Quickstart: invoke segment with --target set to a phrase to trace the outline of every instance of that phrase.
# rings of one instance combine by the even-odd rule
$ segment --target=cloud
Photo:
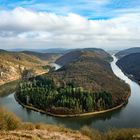
[[[114,49],[119,48],[133,47],[139,46],[140,42],[140,26],[139,28],[140,22],[140,15],[138,12],[130,14],[125,14],[118,17],[106,20],[90,20],[77,14],[71,13],[65,16],[59,15],[52,13],[31,11],[31,10],[19,7],[12,10],[4,10],[0,12],[0,27],[0,49],[9,48],[37,48],[35,49],[42,48],[61,47],[65,48],[92,47],[100,47],[105,49],[114,48]]]
[[[123,14],[131,11],[131,13],[135,11],[132,10],[137,9],[140,13],[140,1],[138,0],[78,0],[74,1],[68,0],[45,0],[47,1],[41,0],[21,0],[23,1],[15,0],[10,0],[12,1],[5,0],[1,0],[0,3],[0,8],[3,9],[14,9],[17,7],[22,7],[27,9],[31,9],[37,11],[41,11],[50,12],[62,15],[66,15],[69,13],[75,13],[90,19],[106,19],[118,16],[121,14]]]

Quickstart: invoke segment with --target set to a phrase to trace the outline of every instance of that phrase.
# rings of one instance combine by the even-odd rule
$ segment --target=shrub
[[[119,130],[115,129],[112,129],[105,133],[105,137],[104,135],[105,140],[129,140],[136,139],[132,137],[136,136],[140,134],[140,129],[117,129]]]
[[[0,108],[0,130],[12,130],[16,129],[20,127],[21,123],[20,119],[13,114],[14,113],[9,112],[5,109],[4,108]]]
[[[99,131],[93,129],[86,126],[85,126],[80,129],[80,130],[82,134],[88,136],[90,138],[92,139],[90,140],[102,140],[102,136],[101,132],[97,132]]]

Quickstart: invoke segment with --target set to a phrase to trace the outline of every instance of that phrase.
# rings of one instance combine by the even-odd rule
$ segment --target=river
[[[55,63],[54,63],[49,64],[53,67],[55,67],[55,70],[59,70],[57,69],[61,68],[61,66]]]
[[[117,76],[122,79],[127,83],[130,85],[131,91],[131,96],[127,105],[120,109],[111,112],[96,116],[83,117],[65,118],[59,118],[46,115],[38,113],[39,112],[32,111],[25,108],[24,108],[16,102],[14,98],[13,93],[9,93],[9,95],[6,94],[6,96],[0,98],[0,105],[5,107],[9,109],[10,111],[15,113],[18,116],[24,121],[31,122],[39,122],[53,124],[60,124],[65,126],[66,127],[74,129],[78,129],[86,125],[92,128],[95,128],[103,131],[108,129],[109,128],[136,128],[140,127],[140,87],[138,84],[131,80],[126,76],[123,73],[116,64],[117,59],[113,56],[114,60],[111,64],[112,69],[116,76]]]

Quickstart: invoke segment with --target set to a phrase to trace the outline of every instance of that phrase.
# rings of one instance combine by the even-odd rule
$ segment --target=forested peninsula
[[[56,71],[51,71],[48,73],[40,76],[32,77],[27,79],[23,79],[18,88],[16,93],[16,97],[18,101],[27,107],[30,107],[30,109],[38,109],[47,114],[59,116],[79,116],[86,113],[97,112],[102,112],[114,109],[126,103],[130,94],[129,86],[115,76],[112,71],[109,60],[111,60],[110,55],[103,51],[103,55],[100,50],[98,51],[79,50],[75,52],[70,52],[64,56],[68,55],[70,60],[65,63],[61,68]],[[67,60],[62,55],[62,61]],[[73,54],[75,55],[73,58]]]

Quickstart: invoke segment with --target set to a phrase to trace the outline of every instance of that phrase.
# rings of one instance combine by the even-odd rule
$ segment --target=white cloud
[[[109,48],[133,47],[139,46],[140,42],[140,14],[138,13],[130,14],[126,14],[116,18],[105,20],[89,20],[76,14],[72,13],[68,14],[67,16],[63,16],[57,15],[53,13],[41,12],[34,12],[20,7],[10,11],[0,11],[0,48],[21,48],[19,47],[26,48],[39,48],[62,47],[100,47],[104,49]]]

